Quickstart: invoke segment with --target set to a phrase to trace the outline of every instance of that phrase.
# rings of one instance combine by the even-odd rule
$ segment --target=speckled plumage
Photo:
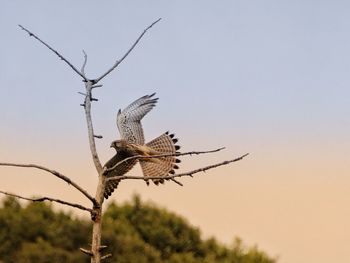
[[[120,132],[121,140],[114,141],[111,146],[117,150],[117,153],[105,164],[105,168],[111,168],[119,162],[130,156],[141,155],[146,156],[166,154],[174,154],[180,147],[175,143],[179,140],[174,138],[174,134],[165,133],[150,142],[145,144],[144,134],[141,123],[141,119],[156,105],[158,98],[152,98],[155,94],[143,96],[132,103],[122,111],[119,109],[117,116],[117,126]],[[164,176],[170,174],[174,174],[174,170],[179,167],[175,164],[181,161],[171,155],[170,157],[154,158],[145,158],[138,160],[134,159],[126,162],[107,173],[106,176],[110,177],[115,176],[122,176],[132,169],[135,164],[139,161],[144,175],[145,177]],[[115,180],[107,182],[104,195],[106,199],[113,193],[114,189],[118,186],[119,180]],[[165,181],[161,179],[159,180],[153,180],[155,184],[162,183]]]
[[[174,173],[174,169],[177,169],[178,167],[175,163],[179,161],[173,156],[161,158],[158,162],[152,162],[141,160],[140,159],[140,163],[144,176],[148,177],[161,176]],[[173,134],[170,134],[167,132],[146,144],[148,146],[155,150],[161,154],[175,154],[179,146],[175,145],[178,139],[173,139]],[[153,180],[154,184],[165,183],[163,179],[159,180]]]
[[[153,94],[144,96],[138,99],[132,103],[122,111],[119,109],[117,116],[117,125],[120,133],[121,139],[123,139],[130,143],[133,143],[141,145],[145,143],[143,131],[141,123],[141,119],[156,105],[158,98],[152,98],[155,94],[154,92]]]

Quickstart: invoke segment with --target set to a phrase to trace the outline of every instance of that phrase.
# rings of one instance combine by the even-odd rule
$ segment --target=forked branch
[[[94,80],[90,80],[86,77],[85,73],[85,69],[87,62],[87,56],[84,50],[84,60],[83,65],[80,71],[60,53],[33,33],[21,25],[19,25],[20,28],[36,39],[50,50],[55,53],[58,57],[69,65],[79,76],[83,78],[85,85],[86,91],[84,104],[80,104],[85,107],[85,112],[88,128],[90,148],[95,166],[99,174],[102,172],[102,166],[97,154],[95,142],[95,137],[101,137],[94,134],[91,116],[91,102],[97,100],[92,97],[92,89],[101,85],[94,85],[96,84],[114,70],[131,52],[136,46],[149,29],[161,20],[161,17],[146,28],[136,40],[126,53],[125,53],[121,59],[117,60],[113,66],[104,74],[98,78]]]
[[[21,168],[34,168],[45,171],[52,174],[53,175],[66,182],[70,185],[71,185],[75,188],[85,196],[94,204],[96,203],[96,200],[85,190],[76,183],[66,176],[56,171],[43,166],[38,165],[34,164],[27,164],[9,163],[0,163],[0,166],[23,167]]]
[[[0,191],[0,193],[4,194],[5,195],[14,197],[25,200],[35,202],[42,202],[46,201],[55,202],[65,205],[69,206],[92,213],[93,211],[92,209],[85,207],[79,204],[73,203],[72,203],[58,199],[47,197],[33,198],[29,198],[21,196],[3,191]]]
[[[21,25],[18,25],[21,29],[25,31],[31,36],[38,40],[38,41],[44,45],[57,55],[60,59],[67,63],[76,73],[86,81],[88,81],[88,80],[78,69],[63,56],[57,51],[54,49],[48,44],[42,40],[33,33]]]
[[[198,169],[183,173],[171,175],[163,176],[146,177],[142,176],[120,176],[110,177],[106,179],[106,181],[117,180],[133,179],[138,180],[142,180],[146,181],[152,179],[171,179],[188,176],[192,177],[194,174],[202,172],[225,165],[242,160],[242,159],[248,155],[250,154],[248,153],[245,154],[237,158],[231,160],[225,161],[215,164],[204,167]],[[143,158],[147,158],[149,157],[145,157]]]
[[[113,66],[105,73],[100,77],[94,80],[94,83],[97,83],[114,70],[129,54],[136,46],[141,39],[151,27],[152,27],[162,19],[160,17],[159,19],[155,21],[144,30],[131,47],[124,55],[121,59],[117,60]]]

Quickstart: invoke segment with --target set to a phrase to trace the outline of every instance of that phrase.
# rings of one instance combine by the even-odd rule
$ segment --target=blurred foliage
[[[107,208],[103,217],[103,229],[102,244],[109,245],[105,253],[112,253],[113,257],[105,262],[136,263],[164,263],[272,263],[277,261],[255,247],[245,247],[240,239],[236,239],[231,247],[223,246],[213,238],[206,240],[202,239],[199,229],[193,227],[184,219],[166,210],[151,204],[142,202],[136,195],[131,202],[120,205],[112,202]],[[17,200],[11,197],[5,197],[0,208],[0,263],[67,263],[90,262],[89,258],[78,250],[81,247],[87,248],[90,243],[91,229],[91,224],[89,220],[76,218],[72,214],[54,211],[49,203],[30,203],[24,207]]]

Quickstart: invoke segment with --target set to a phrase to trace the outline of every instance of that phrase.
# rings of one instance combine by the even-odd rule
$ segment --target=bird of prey
[[[125,108],[122,112],[119,108],[117,115],[117,125],[121,139],[112,142],[111,146],[116,150],[116,154],[103,166],[105,170],[113,168],[116,164],[129,157],[136,156],[143,156],[147,157],[152,155],[175,154],[180,147],[176,144],[178,139],[174,138],[174,134],[167,132],[147,143],[145,143],[144,135],[141,123],[141,119],[156,105],[158,98],[153,98],[154,94],[144,96],[138,99]],[[128,160],[119,165],[106,173],[107,177],[121,176],[125,174],[129,171],[139,162],[144,176],[149,177],[166,176],[175,173],[174,169],[178,169],[177,163],[181,161],[172,155],[167,157],[153,158],[141,158]],[[106,199],[113,193],[114,189],[118,186],[119,180],[113,180],[107,182],[105,189],[104,195]],[[164,183],[164,179],[157,179],[152,181],[157,185],[160,183]]]

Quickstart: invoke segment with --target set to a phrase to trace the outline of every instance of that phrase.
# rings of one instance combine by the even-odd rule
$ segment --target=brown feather
[[[179,163],[181,161],[173,156],[169,156],[167,157],[157,158],[158,162],[148,162],[144,160],[140,160],[140,164],[143,171],[144,176],[147,177],[166,176],[174,172],[173,171],[175,163]],[[179,147],[175,144],[177,140],[172,139],[174,135],[167,132],[160,136],[145,145],[150,147],[154,150],[160,154],[174,154]],[[158,180],[152,180],[157,185],[164,182],[163,178]]]
[[[129,160],[116,167],[115,169],[111,171],[106,174],[107,177],[121,176],[125,174],[133,168],[133,167],[137,162],[137,160],[133,159],[135,160]],[[118,151],[116,155],[115,155],[106,163],[104,167],[108,169],[109,168],[111,168],[119,162],[125,159],[126,158],[133,156],[132,154],[127,151],[119,150],[121,151]],[[104,195],[107,200],[109,196],[110,196],[117,187],[119,183],[119,180],[108,181],[105,187],[105,190]]]

